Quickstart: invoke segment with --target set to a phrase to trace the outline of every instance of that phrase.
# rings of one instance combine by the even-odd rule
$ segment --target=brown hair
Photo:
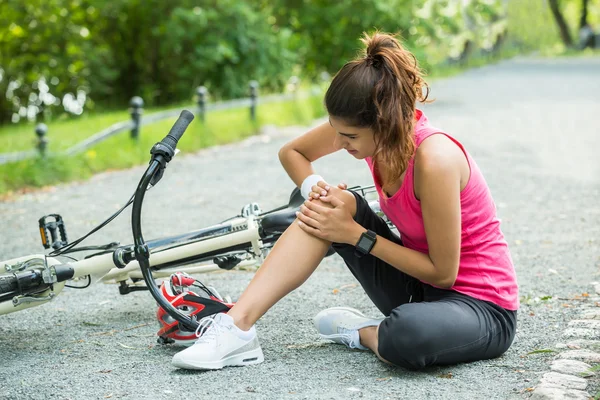
[[[376,148],[373,158],[375,165],[386,165],[389,172],[383,185],[396,181],[406,169],[415,150],[414,129],[416,101],[426,102],[429,92],[429,88],[423,77],[417,61],[413,54],[406,50],[394,35],[376,32],[371,36],[365,33],[361,40],[365,48],[359,57],[345,64],[335,76],[325,96],[325,107],[330,115],[344,120],[347,124],[360,127],[368,127],[373,129]]]

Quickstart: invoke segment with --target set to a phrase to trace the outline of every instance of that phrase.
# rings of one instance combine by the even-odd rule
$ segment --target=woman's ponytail
[[[371,36],[365,34],[361,40],[365,47],[364,53],[358,58],[348,63],[336,74],[325,96],[325,105],[330,115],[343,119],[349,124],[374,129],[376,149],[373,159],[376,165],[385,165],[388,172],[384,184],[396,181],[406,169],[415,150],[414,129],[416,101],[425,102],[430,92],[414,55],[403,48],[400,42],[392,35],[377,32]]]

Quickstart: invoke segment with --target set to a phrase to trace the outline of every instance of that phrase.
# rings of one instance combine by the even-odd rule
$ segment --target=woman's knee
[[[341,190],[340,193],[340,198],[344,203],[350,212],[353,218],[356,216],[357,208],[357,204],[355,196],[353,193],[347,190]]]
[[[345,205],[350,212],[353,218],[355,217],[357,209],[357,202],[354,194],[348,190],[344,190],[337,188],[330,188],[330,194],[339,198]],[[332,207],[330,203],[324,202],[319,201],[321,200],[315,200],[322,204],[328,207]]]
[[[353,217],[356,215],[357,206],[356,203],[356,199],[353,193],[347,190],[343,190],[338,188],[331,188],[329,193],[335,196],[342,200],[350,212]],[[328,202],[321,201],[320,199],[312,199],[311,201],[328,208],[333,208],[333,206]]]

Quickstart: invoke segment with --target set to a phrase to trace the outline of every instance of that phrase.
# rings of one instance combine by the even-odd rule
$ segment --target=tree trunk
[[[548,0],[552,13],[556,22],[558,26],[560,35],[563,42],[567,47],[572,47],[573,43],[568,26],[560,10],[558,0]]]
[[[588,16],[588,6],[589,0],[582,0],[582,8],[580,21],[579,25],[579,29],[581,29],[587,26],[588,24],[587,18]]]
[[[13,104],[7,100],[5,95],[7,86],[5,85],[0,85],[1,90],[0,91],[0,125],[7,124],[11,122],[12,116],[14,110],[13,108]],[[8,76],[4,75],[4,79],[8,81]]]

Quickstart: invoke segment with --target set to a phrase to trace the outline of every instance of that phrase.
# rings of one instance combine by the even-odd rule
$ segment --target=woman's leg
[[[512,343],[516,329],[516,312],[506,310],[494,304],[476,299],[453,291],[425,286],[425,302],[407,304],[397,307],[380,325],[376,346],[378,355],[396,365],[411,369],[420,369],[428,366],[454,364],[498,357],[506,351]]]
[[[332,243],[313,236],[305,232],[294,222],[277,241],[275,245],[255,275],[234,306],[228,313],[234,320],[235,325],[244,330],[248,329],[279,300],[300,286],[314,271],[324,257]],[[342,192],[343,201],[350,206],[351,213],[355,214],[354,196],[348,192]],[[332,207],[327,203],[313,200],[327,207]]]
[[[368,348],[375,353],[378,358],[385,363],[392,364],[391,362],[383,358],[379,353],[378,347],[379,345],[379,329],[381,325],[376,326],[371,326],[360,329],[359,332],[360,343],[364,346]]]

